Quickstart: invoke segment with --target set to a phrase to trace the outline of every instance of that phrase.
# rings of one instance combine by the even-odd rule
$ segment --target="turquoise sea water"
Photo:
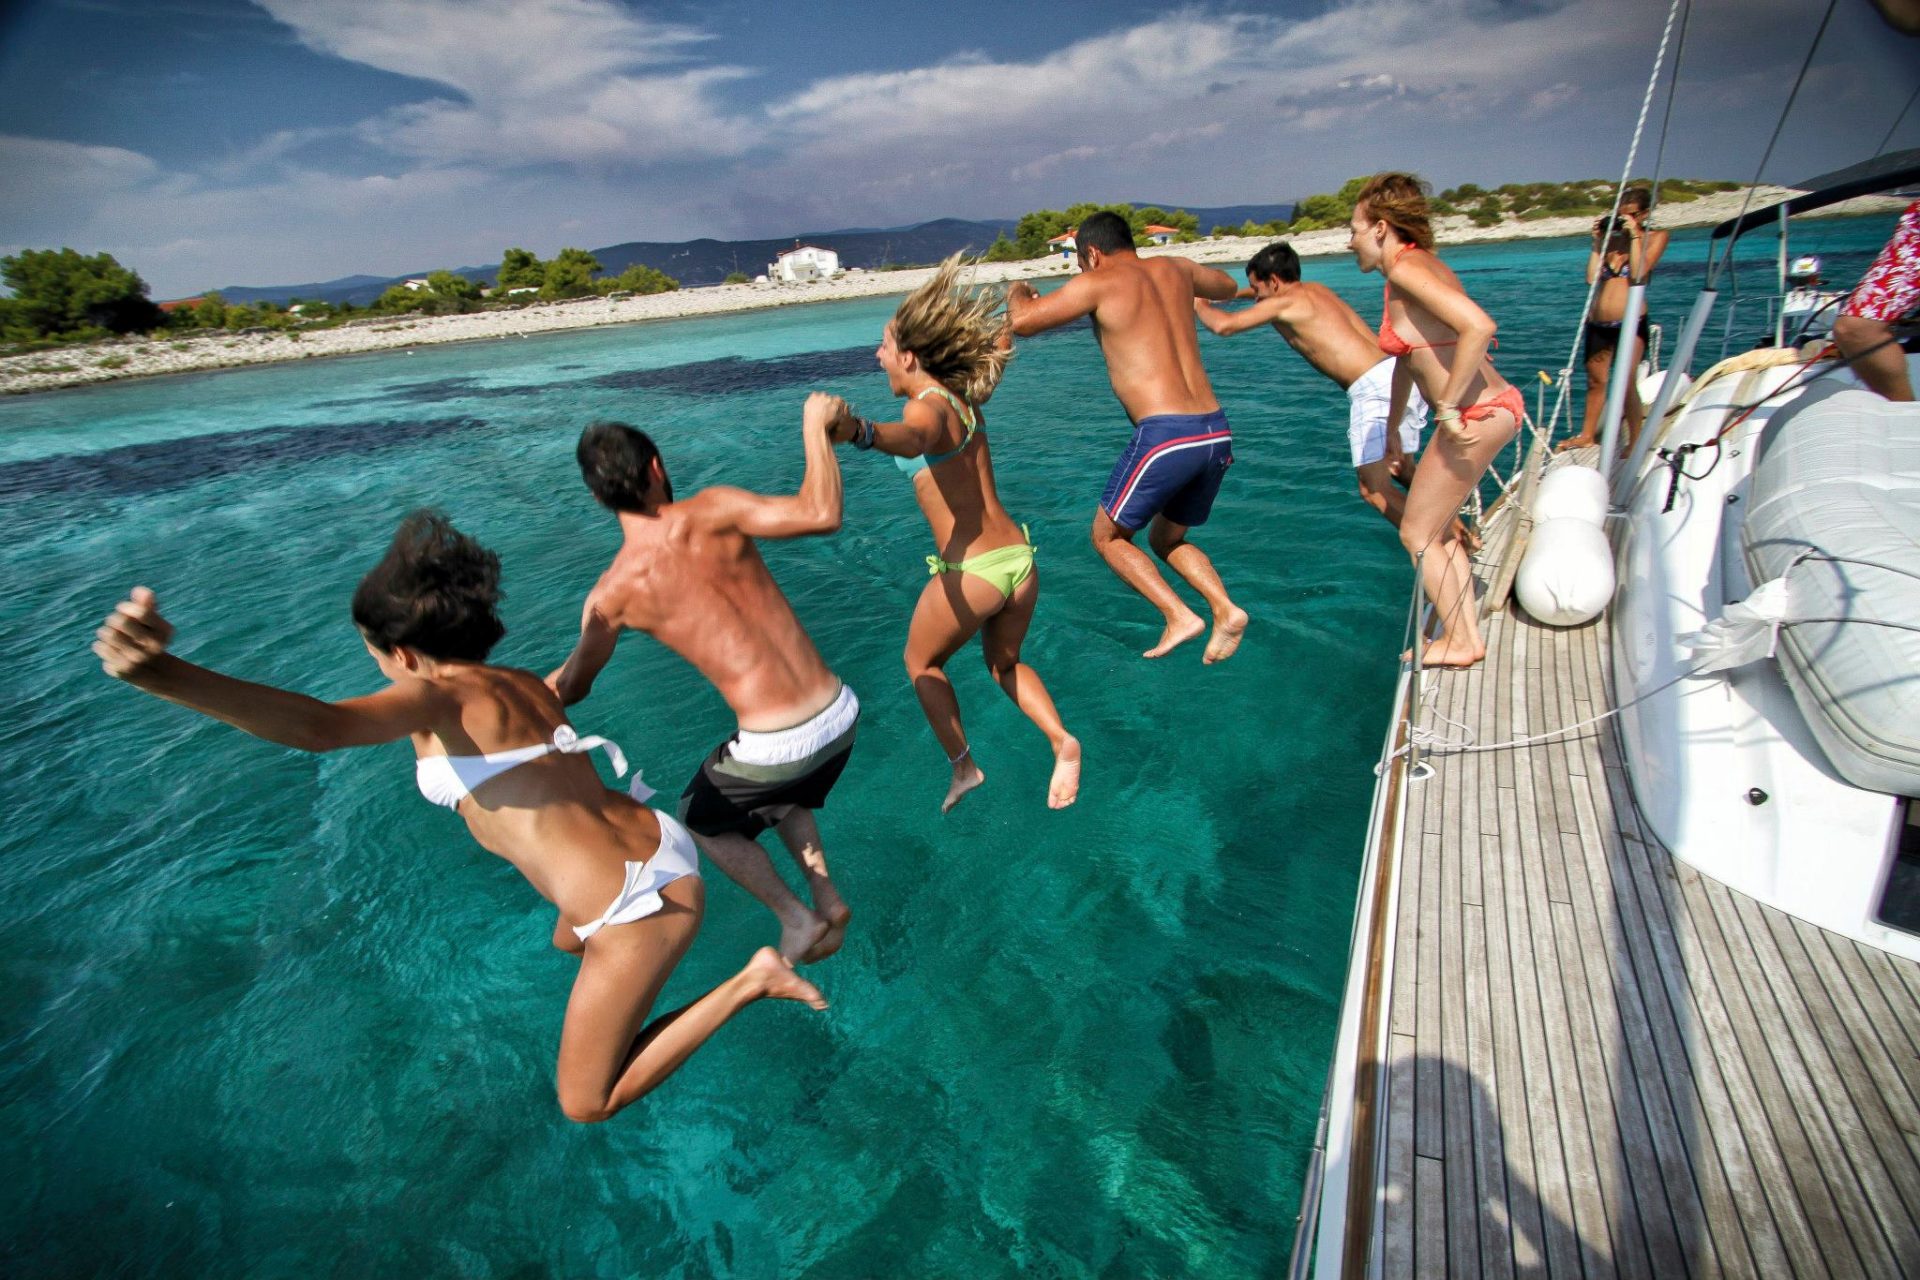
[[[1085,788],[1071,811],[1045,809],[1046,745],[965,653],[952,666],[987,786],[942,820],[945,770],[898,660],[928,541],[905,484],[885,461],[846,452],[847,522],[836,538],[768,546],[767,559],[827,657],[865,702],[860,746],[821,823],[857,919],[845,951],[812,972],[834,1006],[750,1008],[658,1093],[602,1127],[571,1126],[552,1100],[551,1067],[573,960],[549,948],[552,908],[414,790],[404,744],[315,758],[269,746],[103,679],[86,648],[96,621],[136,581],[157,589],[187,658],[332,698],[377,687],[346,613],[349,594],[406,509],[434,503],[503,555],[509,632],[495,660],[545,671],[571,646],[581,598],[618,540],[580,485],[570,451],[583,422],[616,416],[654,432],[683,491],[720,481],[776,491],[799,482],[799,401],[817,386],[887,409],[871,350],[894,299],[140,382],[0,403],[0,627],[6,719],[0,727],[0,1179],[0,1252],[11,1274],[612,1276],[1263,1275],[1284,1265],[1333,1034],[1363,831],[1410,578],[1391,531],[1351,493],[1343,397],[1266,333],[1201,342],[1236,435],[1237,460],[1201,540],[1255,623],[1232,663],[1203,669],[1197,645],[1150,665],[1153,615],[1098,564],[1085,527],[1126,428],[1084,327],[1026,342],[990,412],[1004,500],[1038,542],[1044,594],[1027,650],[1088,750]],[[574,723],[615,737],[669,798],[731,723],[717,695],[664,649],[630,637]],[[1450,250],[1446,256],[1502,326],[1499,364],[1518,383],[1563,359],[1582,290],[1583,244],[1559,241]],[[704,932],[666,994],[676,1004],[725,976],[774,932],[765,912],[714,871]],[[1827,255],[1829,280],[1853,280],[1892,226],[1880,218],[1809,224],[1795,244]],[[1705,239],[1680,236],[1653,291],[1654,315],[1677,333]],[[1323,258],[1306,268],[1377,318],[1378,279]]]

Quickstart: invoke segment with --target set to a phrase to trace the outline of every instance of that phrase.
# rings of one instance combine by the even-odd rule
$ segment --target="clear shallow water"
[[[814,972],[833,1009],[751,1008],[659,1093],[603,1127],[572,1127],[553,1104],[550,1071],[573,961],[548,947],[552,909],[413,790],[405,745],[314,758],[268,746],[102,679],[85,647],[98,617],[135,581],[157,589],[189,658],[332,698],[377,686],[346,614],[347,597],[406,509],[433,502],[503,555],[510,632],[496,660],[546,670],[570,647],[581,597],[618,540],[579,484],[570,450],[587,419],[618,416],[654,432],[684,490],[723,480],[773,490],[799,481],[798,403],[816,385],[884,410],[886,389],[869,356],[892,299],[135,383],[0,403],[0,642],[8,653],[0,741],[0,1178],[0,1237],[15,1274],[904,1275],[1260,1274],[1284,1263],[1334,1026],[1364,820],[1410,579],[1390,530],[1351,495],[1343,398],[1265,333],[1201,341],[1235,430],[1238,459],[1202,540],[1255,623],[1233,663],[1202,669],[1196,647],[1158,665],[1137,658],[1158,629],[1085,544],[1091,506],[1126,433],[1084,329],[1026,342],[991,416],[1004,500],[1039,543],[1044,596],[1027,650],[1088,750],[1082,802],[1062,814],[1045,810],[1046,746],[965,653],[952,666],[989,785],[941,820],[945,770],[898,662],[927,539],[906,487],[885,461],[846,453],[848,524],[835,539],[769,546],[766,556],[829,660],[863,695],[862,742],[822,824],[858,920],[844,952]],[[575,723],[616,737],[669,797],[730,724],[718,696],[658,646],[630,637]],[[1565,357],[1585,247],[1561,241],[1452,250],[1446,255],[1502,325],[1501,367],[1518,382]],[[666,993],[676,1003],[718,981],[774,932],[763,910],[715,872],[704,933]],[[1795,245],[1827,254],[1829,280],[1854,279],[1892,226],[1887,218],[1811,225]],[[1705,240],[1679,239],[1653,291],[1654,315],[1676,333]],[[1378,280],[1324,258],[1306,267],[1376,317]]]

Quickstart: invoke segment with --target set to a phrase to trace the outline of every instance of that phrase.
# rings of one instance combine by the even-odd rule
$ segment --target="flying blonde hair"
[[[994,290],[971,291],[961,282],[962,257],[958,252],[941,263],[934,276],[901,303],[892,320],[896,348],[914,353],[925,372],[978,407],[992,396],[1013,353],[1002,341],[1007,320],[997,317],[1003,297]]]

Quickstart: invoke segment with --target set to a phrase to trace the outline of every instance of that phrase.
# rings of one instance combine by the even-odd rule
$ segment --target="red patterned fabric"
[[[1893,235],[1843,307],[1842,314],[1890,324],[1899,320],[1920,303],[1920,200],[1905,209]]]

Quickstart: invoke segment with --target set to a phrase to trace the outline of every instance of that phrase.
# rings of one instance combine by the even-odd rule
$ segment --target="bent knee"
[[[563,1089],[558,1096],[560,1108],[567,1119],[578,1124],[595,1124],[605,1122],[618,1112],[604,1097],[598,1098],[574,1097]]]
[[[1003,681],[1014,673],[1019,664],[1019,656],[988,651],[983,654],[983,660],[990,674],[997,680]]]
[[[1157,529],[1149,535],[1149,544],[1157,556],[1164,560],[1168,558],[1173,550],[1185,544],[1186,540],[1184,534],[1164,533]]]

